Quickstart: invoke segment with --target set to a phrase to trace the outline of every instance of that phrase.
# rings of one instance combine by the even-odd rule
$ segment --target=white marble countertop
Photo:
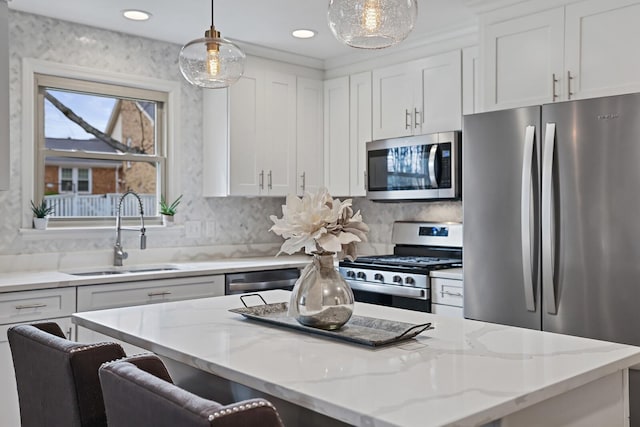
[[[160,279],[178,277],[185,277],[231,273],[245,271],[250,271],[291,268],[303,268],[312,258],[302,255],[292,255],[294,256],[236,258],[215,260],[203,262],[176,262],[159,264],[127,265],[120,267],[105,266],[102,268],[98,267],[70,269],[66,271],[16,272],[0,274],[0,293],[5,292],[100,284],[105,283],[115,283],[131,281]],[[155,271],[91,276],[75,276],[69,272],[80,272],[115,269],[128,270],[155,268],[161,268],[172,267],[176,270]]]
[[[430,272],[430,277],[441,278],[445,278],[457,280],[463,280],[463,268],[453,268],[449,269],[434,270]]]
[[[562,335],[372,305],[356,303],[355,314],[415,323],[433,322],[435,328],[403,344],[385,348],[375,349],[251,321],[227,310],[242,306],[237,295],[74,314],[74,322],[173,359],[352,424],[364,426],[425,426],[481,425],[598,379],[640,363],[640,348]],[[278,290],[261,293],[269,303],[288,301],[290,292]]]

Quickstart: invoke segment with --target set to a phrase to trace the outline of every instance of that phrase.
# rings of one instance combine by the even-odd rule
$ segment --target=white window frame
[[[179,156],[180,150],[177,146],[179,138],[181,84],[176,81],[171,81],[78,66],[51,62],[25,57],[22,62],[22,204],[22,228],[26,229],[31,228],[32,216],[30,202],[35,199],[36,159],[36,125],[38,118],[36,98],[38,91],[36,81],[37,74],[111,84],[167,93],[167,102],[165,108],[165,120],[161,128],[156,131],[161,132],[165,142],[163,149],[166,160],[164,179],[161,184],[163,194],[169,200],[173,200],[181,193],[178,166],[180,162]],[[98,223],[88,220],[74,223],[71,227],[82,228],[89,226],[113,227],[113,221]]]

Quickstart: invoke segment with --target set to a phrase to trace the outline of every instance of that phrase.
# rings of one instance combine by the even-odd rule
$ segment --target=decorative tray
[[[242,308],[232,309],[228,311],[240,314],[247,318],[293,329],[369,346],[376,347],[392,344],[413,338],[424,331],[432,328],[431,323],[419,324],[414,324],[362,316],[353,315],[347,323],[337,330],[327,330],[310,327],[300,324],[295,318],[288,316],[288,302],[259,305]]]

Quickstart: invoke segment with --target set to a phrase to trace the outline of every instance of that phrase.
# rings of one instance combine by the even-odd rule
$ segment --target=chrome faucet
[[[128,257],[128,253],[123,250],[121,243],[121,230],[136,230],[134,229],[121,227],[121,209],[124,198],[129,195],[135,196],[138,201],[141,222],[140,235],[140,249],[146,249],[146,241],[143,206],[141,198],[133,191],[129,190],[121,196],[118,205],[116,221],[116,241],[114,247],[114,266],[123,266],[123,260]]]

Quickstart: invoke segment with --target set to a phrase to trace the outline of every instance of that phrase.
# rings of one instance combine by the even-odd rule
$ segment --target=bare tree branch
[[[76,114],[69,108],[47,91],[45,91],[44,97],[50,102],[70,120],[80,126],[84,130],[117,150],[123,152],[137,154],[145,154],[145,150],[135,147],[128,147],[127,145],[120,142],[92,126]]]

